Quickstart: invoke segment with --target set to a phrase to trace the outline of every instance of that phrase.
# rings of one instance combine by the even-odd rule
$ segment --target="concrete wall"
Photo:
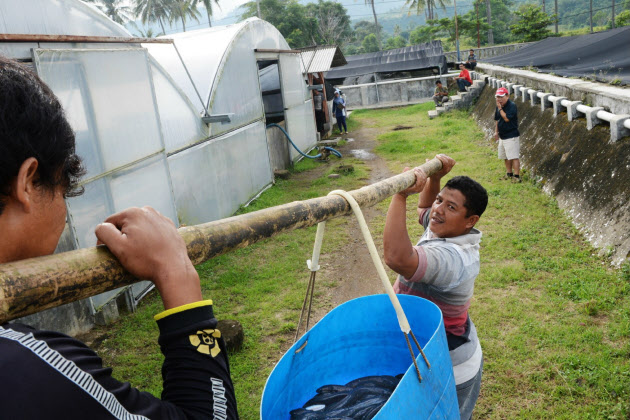
[[[601,83],[585,81],[580,79],[567,78],[525,70],[515,69],[487,64],[479,63],[476,70],[490,76],[533,89],[550,93],[556,96],[561,96],[573,101],[581,101],[588,106],[603,107],[608,111],[615,114],[630,114],[630,90]]]
[[[532,43],[518,43],[516,44],[512,44],[479,48],[474,48],[476,57],[478,61],[481,60],[515,51]],[[448,62],[457,62],[457,51],[451,51],[449,52],[445,52],[444,54]],[[469,50],[460,50],[460,61],[466,61],[468,56]]]
[[[272,170],[281,170],[291,168],[291,160],[289,151],[289,147],[292,147],[283,132],[276,127],[266,128],[270,162]],[[285,120],[277,124],[286,129]]]
[[[630,257],[630,170],[630,138],[626,137],[611,144],[609,127],[599,125],[588,131],[584,117],[569,122],[565,111],[554,117],[552,108],[542,111],[540,106],[517,100],[521,146],[521,162],[531,178],[535,179],[542,185],[545,192],[555,197],[560,207],[568,213],[575,224],[593,245],[611,253],[614,262],[620,263]],[[487,134],[487,140],[493,142],[495,99],[493,95],[494,89],[486,86],[473,110],[473,115]]]
[[[420,78],[406,79],[400,79],[367,84],[343,86],[338,87],[346,96],[346,102],[349,110],[386,107],[414,104],[429,101],[434,93],[436,80],[440,78],[446,87],[448,77],[452,77],[455,75],[443,75],[441,76],[432,76]]]

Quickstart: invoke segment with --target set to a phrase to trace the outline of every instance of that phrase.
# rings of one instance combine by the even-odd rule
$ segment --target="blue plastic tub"
[[[261,409],[261,420],[285,420],[290,418],[289,411],[299,408],[316,394],[316,389],[324,385],[335,384],[342,385],[359,378],[372,375],[395,375],[405,372],[404,376],[390,398],[374,419],[459,419],[458,403],[441,311],[432,302],[414,296],[398,295],[411,327],[431,364],[430,370],[412,342],[423,381],[419,382],[404,335],[401,331],[393,308],[387,295],[373,295],[352,300],[341,305],[329,313],[289,349],[278,363],[268,379],[262,396]]]

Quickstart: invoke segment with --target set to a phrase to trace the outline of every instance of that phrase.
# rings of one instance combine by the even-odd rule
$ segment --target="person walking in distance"
[[[346,123],[346,116],[345,112],[346,104],[344,99],[342,98],[339,90],[334,91],[333,107],[333,111],[335,115],[340,133],[341,134],[348,134]]]
[[[498,158],[505,161],[506,174],[502,179],[510,180],[516,183],[522,182],[520,175],[520,145],[518,125],[517,105],[509,99],[509,91],[504,87],[497,89],[495,94],[496,100],[496,108],[494,118],[496,122],[494,137],[499,142],[498,147]]]

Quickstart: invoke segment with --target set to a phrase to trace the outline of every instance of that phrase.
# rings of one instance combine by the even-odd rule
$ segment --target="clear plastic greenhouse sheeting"
[[[167,154],[194,144],[205,139],[208,135],[208,130],[193,106],[181,90],[177,88],[173,81],[169,78],[164,69],[151,58],[151,68],[155,90],[157,104],[160,116],[160,122]]]
[[[280,68],[280,78],[282,86],[282,90],[283,100],[285,108],[289,108],[295,106],[299,106],[303,104],[305,100],[305,93],[308,89],[301,72],[301,58],[299,54],[281,54],[279,58]]]
[[[147,54],[145,49],[112,50],[36,50],[36,62],[39,75],[52,89],[59,98],[76,133],[77,152],[83,159],[87,169],[87,179],[132,163],[163,150],[163,146],[153,92]]]
[[[198,30],[164,36],[162,38],[173,39],[177,48],[170,44],[143,44],[157,61],[165,69],[187,96],[197,111],[201,114],[208,99],[213,81],[220,63],[227,47],[235,35],[242,27],[243,23],[238,24]],[[177,54],[178,50],[181,58]],[[195,91],[195,85],[198,92]]]
[[[118,171],[85,184],[85,191],[83,195],[67,199],[67,205],[78,244],[82,248],[95,246],[96,240],[94,233],[95,227],[113,213],[132,207],[151,206],[172,220],[177,224],[178,220],[172,197],[171,185],[165,155],[160,154],[121,171]]]
[[[232,215],[242,204],[247,202],[272,182],[272,173],[269,161],[264,124],[262,120],[218,138],[214,139],[173,155],[168,158],[176,204],[181,223],[192,225],[219,219]]]
[[[316,130],[315,121],[313,115],[313,108],[312,101],[308,101],[300,105],[285,110],[287,131],[298,148],[305,153],[316,145]],[[294,161],[300,158],[301,155],[292,147],[290,147],[291,159]]]
[[[273,26],[263,21],[256,19],[246,21],[247,25],[238,33],[226,52],[214,82],[208,107],[210,114],[231,114],[231,123],[213,123],[210,127],[211,136],[224,133],[232,129],[246,125],[262,117],[264,113],[258,76],[258,68],[254,49],[284,49],[288,47],[281,35]],[[301,71],[292,75],[301,79]]]
[[[67,203],[69,213],[79,248],[95,246],[96,242],[94,231],[95,227],[113,213],[132,207],[151,206],[172,220],[177,226],[178,220],[176,211],[174,207],[171,187],[165,154],[162,153],[129,168],[95,180],[85,185],[85,193],[78,197],[68,198]],[[92,302],[97,309],[118,293],[118,289],[91,298]]]
[[[121,26],[112,21],[97,9],[77,0],[2,0],[0,4],[0,33],[7,34],[30,34],[100,36],[107,36],[130,37],[129,33]]]

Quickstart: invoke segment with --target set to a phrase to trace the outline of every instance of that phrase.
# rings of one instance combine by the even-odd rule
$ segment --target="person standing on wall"
[[[346,105],[345,101],[341,96],[339,90],[335,90],[334,94],[333,105],[333,109],[332,109],[335,114],[336,119],[340,134],[348,134],[346,122],[346,116],[345,111]]]
[[[439,107],[443,106],[443,103],[448,101],[449,100],[448,89],[442,85],[441,79],[440,81],[439,78],[436,82],[436,87],[434,92],[434,96],[431,98],[433,99],[437,109],[437,107]]]
[[[479,395],[483,370],[483,354],[475,326],[468,313],[472,300],[475,281],[480,269],[479,251],[482,234],[475,226],[488,205],[488,194],[482,185],[466,176],[456,176],[441,186],[442,178],[450,172],[456,162],[447,155],[441,154],[436,156],[442,163],[442,170],[429,177],[419,168],[415,168],[416,180],[414,185],[393,196],[387,213],[383,238],[385,263],[399,275],[393,287],[395,293],[412,295],[433,301],[441,310],[455,379],[460,418],[464,420],[470,420]],[[407,231],[407,198],[414,193],[419,193],[416,211],[425,230],[418,243],[414,246]]]
[[[472,80],[469,72],[465,67],[463,63],[459,63],[460,73],[455,79],[458,85],[460,93],[461,92],[466,92],[466,87],[471,86],[472,84]]]
[[[315,114],[317,130],[323,138],[324,131],[324,127],[325,117],[323,105],[324,101],[324,98],[322,94],[320,89],[314,90],[313,102]]]
[[[494,118],[496,122],[494,137],[499,142],[498,147],[498,158],[504,160],[506,169],[506,174],[502,179],[511,181],[517,183],[521,183],[520,172],[520,145],[518,125],[517,107],[515,103],[509,100],[509,91],[504,87],[497,89],[495,96],[496,98],[496,108]]]
[[[477,64],[477,62],[476,57],[474,53],[474,49],[470,49],[468,58],[467,59],[466,63],[466,67],[471,70],[474,70]]]

